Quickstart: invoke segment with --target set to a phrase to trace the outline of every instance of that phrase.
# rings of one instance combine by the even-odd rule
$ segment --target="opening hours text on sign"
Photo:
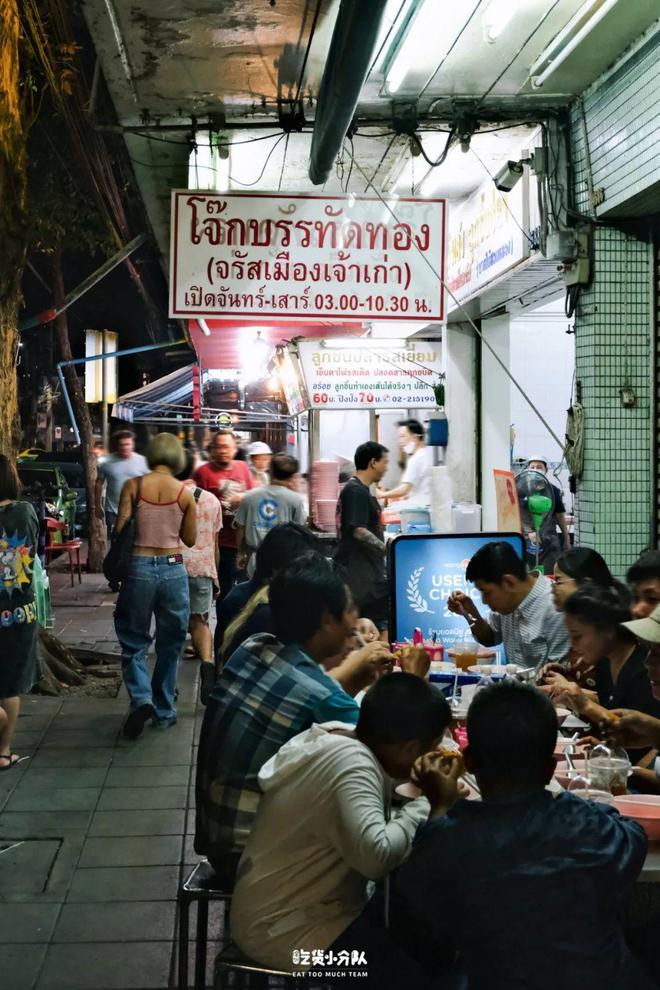
[[[352,320],[441,322],[444,317],[444,274],[446,209],[444,200],[399,199],[386,206],[376,197],[227,193],[173,190],[172,196],[170,316],[177,318],[250,318],[274,320],[309,318]]]

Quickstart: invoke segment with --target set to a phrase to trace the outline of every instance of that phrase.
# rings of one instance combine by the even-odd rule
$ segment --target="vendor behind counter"
[[[399,433],[400,445],[406,456],[406,463],[400,483],[394,488],[387,490],[377,489],[376,496],[380,499],[402,498],[413,504],[426,506],[430,505],[430,471],[433,466],[433,450],[425,444],[425,429],[418,419],[408,419],[399,423]]]

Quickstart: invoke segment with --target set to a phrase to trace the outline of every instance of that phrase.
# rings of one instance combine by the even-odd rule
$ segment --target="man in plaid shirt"
[[[336,679],[328,675],[320,664],[342,653],[348,638],[353,634],[358,615],[347,588],[326,559],[317,553],[308,553],[273,578],[270,587],[270,603],[274,635],[264,633],[253,636],[240,646],[226,663],[208,702],[201,734],[196,777],[196,823],[195,850],[209,859],[220,879],[232,886],[236,868],[252,825],[260,795],[257,778],[260,768],[285,742],[314,723],[342,721],[355,726],[360,711],[357,704]],[[361,651],[363,673],[389,665],[391,658],[383,643],[371,643]]]

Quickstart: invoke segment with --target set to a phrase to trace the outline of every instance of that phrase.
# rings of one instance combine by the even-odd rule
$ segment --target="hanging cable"
[[[472,328],[482,343],[540,421],[561,450],[565,449],[564,444],[528,395],[478,327],[468,312],[447,285],[445,281],[424,252],[413,241],[415,249],[434,276],[440,283],[444,290],[460,311],[464,319]],[[379,192],[375,190],[377,196],[394,220],[398,223],[400,219],[389,204]],[[366,180],[368,177],[361,166],[359,161],[355,160],[355,166]]]
[[[528,233],[522,226],[510,207],[505,196],[502,191],[498,189],[497,191],[506,209],[516,225],[530,244],[532,248],[536,249],[536,245]],[[493,183],[496,181],[491,173],[486,165],[476,151],[471,142],[469,150],[473,154]]]
[[[448,132],[446,144],[439,158],[435,162],[430,158],[424,149],[421,139],[416,131],[411,138],[416,141],[422,156],[427,163],[433,168],[441,166],[445,162],[450,150],[456,141],[456,136],[453,129]]]

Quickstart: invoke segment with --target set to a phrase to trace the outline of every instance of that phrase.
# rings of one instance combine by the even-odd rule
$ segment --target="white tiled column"
[[[474,502],[476,498],[476,470],[477,466],[475,368],[477,340],[476,334],[469,324],[452,324],[447,327],[445,339],[446,387],[445,406],[449,424],[449,440],[446,457],[446,462],[452,482],[452,492],[454,501]]]
[[[497,530],[497,509],[493,476],[493,469],[510,470],[510,433],[511,417],[510,380],[486,346],[481,342],[482,368],[481,397],[481,425],[482,437],[481,460],[482,484],[482,526],[484,531]],[[481,329],[486,340],[508,368],[510,352],[510,333],[509,314],[482,321]]]

